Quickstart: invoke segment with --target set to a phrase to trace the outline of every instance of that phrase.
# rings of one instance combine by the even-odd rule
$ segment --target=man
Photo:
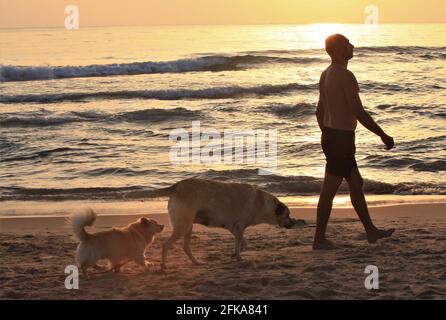
[[[363,180],[358,170],[355,158],[355,130],[358,121],[366,128],[380,137],[388,150],[392,149],[394,145],[393,138],[387,135],[364,109],[359,96],[359,89],[357,81],[352,72],[347,69],[348,62],[353,56],[353,46],[346,37],[340,34],[333,34],[326,39],[326,50],[332,61],[328,68],[321,75],[319,85],[320,94],[316,114],[318,123],[322,132],[321,145],[327,160],[324,179],[317,209],[317,224],[313,246],[314,250],[331,248],[334,244],[325,237],[325,233],[332,207],[332,201],[344,177],[349,186],[352,205],[357,213],[365,229],[369,243],[373,243],[382,238],[391,236],[395,229],[381,230],[374,226],[369,214],[363,191]]]

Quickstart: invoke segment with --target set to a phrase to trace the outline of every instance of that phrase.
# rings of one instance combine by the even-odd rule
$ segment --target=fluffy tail
[[[124,198],[150,198],[165,197],[169,197],[173,191],[176,185],[175,184],[171,186],[170,187],[152,190],[148,190],[134,191],[129,192],[124,195]]]
[[[75,236],[81,241],[85,241],[90,235],[90,234],[86,232],[84,228],[87,226],[92,226],[95,221],[97,216],[95,212],[90,208],[84,212],[80,213],[76,213],[70,216],[69,220],[71,224],[74,231]]]

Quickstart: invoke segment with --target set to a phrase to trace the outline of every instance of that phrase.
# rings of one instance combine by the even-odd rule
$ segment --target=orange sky
[[[80,11],[80,26],[127,25],[226,24],[289,24],[331,22],[348,23],[363,23],[365,17],[364,8],[370,4],[378,5],[380,12],[380,23],[446,23],[446,0],[314,0],[124,0],[0,0],[0,27],[52,27],[63,26],[65,17],[64,7],[69,4],[74,4],[78,6]]]

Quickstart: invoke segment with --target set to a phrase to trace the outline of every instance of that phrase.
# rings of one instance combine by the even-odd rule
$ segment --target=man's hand
[[[394,146],[394,139],[390,136],[384,133],[381,135],[381,139],[386,146],[386,148],[384,149],[388,150],[392,149]]]

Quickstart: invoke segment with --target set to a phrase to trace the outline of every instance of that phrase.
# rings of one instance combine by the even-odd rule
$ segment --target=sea
[[[369,195],[402,196],[407,195],[446,196],[446,24],[367,25],[343,24],[310,24],[303,25],[181,26],[81,27],[77,31],[62,28],[0,29],[0,207],[8,201],[105,201],[126,200],[129,193],[135,195],[131,200],[143,199],[143,191],[166,186],[189,177],[251,183],[279,196],[292,197],[318,196],[324,174],[325,160],[320,145],[320,132],[315,115],[320,74],[331,62],[324,49],[324,38],[333,33],[343,33],[356,48],[348,66],[357,78],[364,107],[395,141],[395,148],[388,152],[379,138],[359,124],[356,133],[356,158],[365,183],[365,192]],[[175,163],[172,159],[172,149],[179,142],[172,140],[173,131],[191,133],[193,123],[222,134],[225,130],[258,132],[272,130],[275,134],[275,169],[260,175],[262,164],[256,161],[202,161]],[[339,193],[348,194],[348,187],[343,183]]]

